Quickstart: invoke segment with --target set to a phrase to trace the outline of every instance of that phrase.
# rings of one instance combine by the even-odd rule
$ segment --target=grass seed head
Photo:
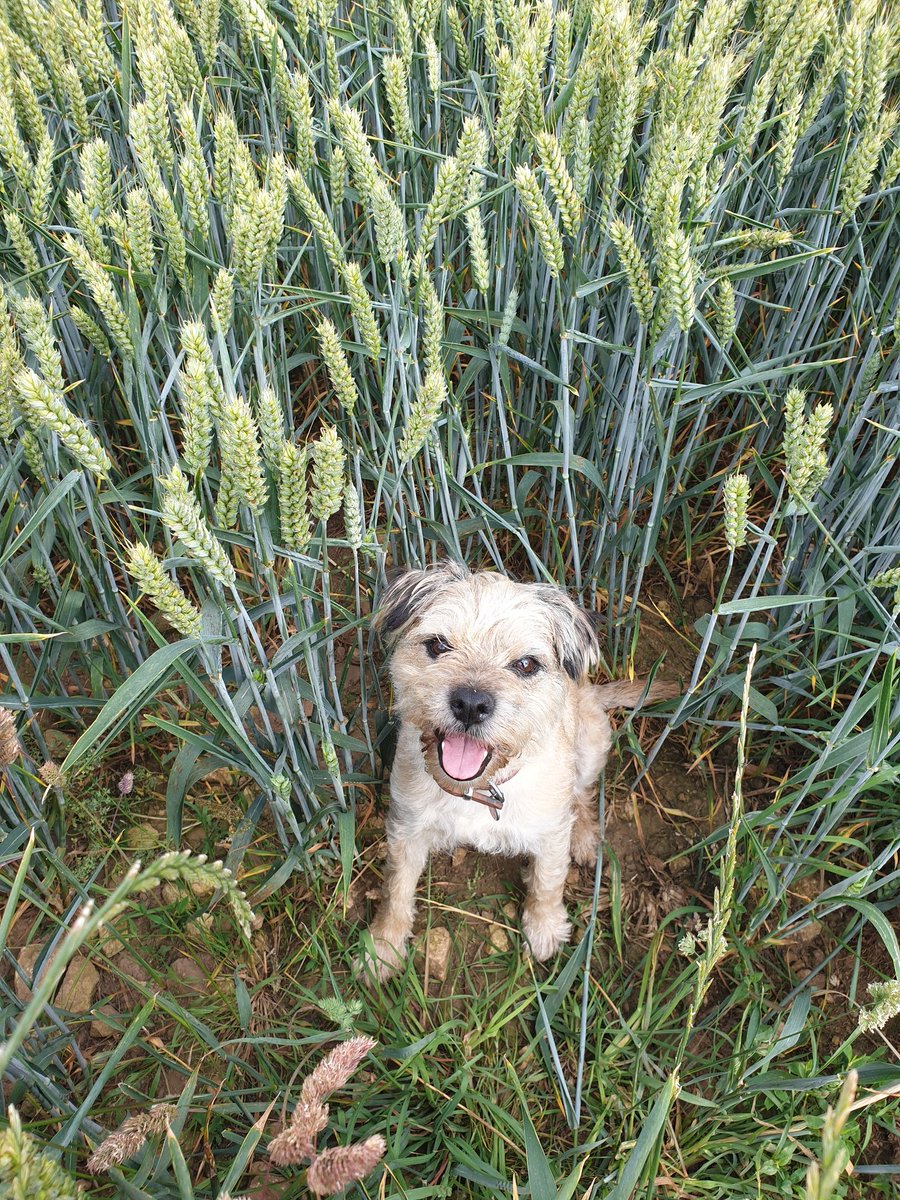
[[[877,981],[869,984],[868,989],[871,1000],[869,1007],[860,1010],[858,1026],[861,1031],[868,1032],[881,1029],[891,1020],[900,1013],[900,979],[885,981]]]
[[[16,731],[15,722],[12,712],[4,708],[0,708],[0,767],[8,767],[21,755],[21,748]]]
[[[177,1114],[176,1107],[166,1104],[155,1104],[147,1113],[137,1114],[127,1118],[117,1130],[106,1138],[87,1160],[87,1168],[93,1175],[106,1172],[130,1158],[142,1148],[149,1136],[163,1133]]]
[[[301,1089],[301,1098],[308,1103],[325,1099],[333,1092],[341,1088],[350,1080],[364,1058],[377,1045],[373,1038],[365,1036],[359,1036],[340,1043],[332,1048],[304,1080]]]
[[[339,1193],[350,1184],[364,1178],[373,1171],[384,1156],[386,1145],[382,1136],[376,1135],[347,1147],[332,1147],[323,1152],[310,1166],[307,1172],[307,1185],[314,1196],[331,1196]]]

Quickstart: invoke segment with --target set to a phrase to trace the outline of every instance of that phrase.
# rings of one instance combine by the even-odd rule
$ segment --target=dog
[[[680,689],[668,683],[615,682],[595,687],[587,679],[600,656],[592,620],[559,587],[544,583],[521,584],[495,572],[474,572],[450,562],[432,569],[406,571],[392,582],[372,623],[391,648],[390,670],[400,731],[390,781],[384,898],[370,930],[371,944],[358,964],[365,975],[385,979],[402,964],[413,927],[415,888],[431,852],[467,845],[483,852],[530,856],[521,926],[534,960],[543,961],[555,954],[571,933],[562,894],[570,863],[595,863],[600,832],[593,798],[612,741],[607,709],[674,697]]]

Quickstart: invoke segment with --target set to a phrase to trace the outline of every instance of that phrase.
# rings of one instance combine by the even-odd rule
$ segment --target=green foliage
[[[816,916],[838,922],[847,946],[872,933],[900,971],[891,917],[900,698],[893,689],[900,507],[897,503],[896,55],[889,20],[870,2],[115,3],[15,0],[0,21],[0,700],[28,730],[27,753],[4,768],[0,806],[9,891],[56,913],[56,870],[81,903],[85,887],[65,874],[39,771],[50,721],[61,710],[84,728],[68,768],[124,735],[140,742],[148,723],[175,740],[165,784],[169,844],[180,848],[185,792],[225,765],[250,780],[226,866],[237,873],[267,811],[283,848],[258,886],[338,857],[350,874],[349,813],[377,775],[386,689],[362,630],[387,565],[421,564],[446,555],[537,579],[555,578],[602,615],[608,669],[629,670],[651,582],[692,641],[695,663],[683,700],[648,752],[626,733],[647,767],[679,727],[712,762],[730,750],[751,644],[760,646],[748,703],[752,747],[761,771],[777,765],[778,789],[732,831],[732,920],[748,958],[740,963],[718,943],[701,951],[725,979],[712,1015],[691,1003],[698,964],[660,955],[604,965],[602,998],[586,940],[550,984],[537,986],[516,958],[464,1021],[418,997],[426,1029],[373,1002],[395,1045],[419,1047],[383,1070],[370,1097],[369,1124],[396,1112],[434,1137],[426,1167],[407,1125],[387,1152],[400,1191],[445,1178],[448,1195],[508,1187],[513,1173],[546,1168],[534,1099],[579,1131],[546,1147],[570,1189],[579,1163],[618,1189],[667,1173],[722,1175],[734,1195],[779,1194],[803,1180],[791,1146],[853,1054],[820,1054],[814,1005],[784,1054],[780,1092],[753,1082],[775,1071],[773,1006],[798,998],[755,995],[754,950]],[[93,1069],[36,1008],[26,1043],[9,1054],[16,1078],[65,1127],[65,1146],[79,1141]],[[246,1137],[223,1185],[234,1194],[282,1067],[250,1034],[249,1000],[237,1003],[259,1074],[223,1056],[233,1090],[220,1120]],[[337,916],[307,938],[319,970],[346,954]],[[698,563],[711,565],[714,605],[700,618],[680,607]],[[686,1011],[724,1067],[681,1044]],[[824,873],[823,896],[798,906],[793,884]],[[494,1037],[511,1065],[494,1104]],[[519,1017],[538,988],[541,1017],[525,1039]],[[247,902],[209,866],[245,924]],[[42,851],[15,875],[30,830]],[[5,1022],[22,1004],[5,982]],[[178,1037],[207,1034],[179,1016]]]

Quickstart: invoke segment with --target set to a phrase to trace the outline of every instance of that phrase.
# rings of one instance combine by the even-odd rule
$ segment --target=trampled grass
[[[359,1185],[367,1195],[762,1196],[887,1193],[896,1179],[897,1060],[891,1034],[898,976],[898,513],[896,18],[869,0],[521,3],[307,4],[7,0],[0,11],[0,265],[0,588],[2,919],[3,1098],[63,1172],[85,1176],[88,1153],[127,1115],[176,1104],[137,1155],[89,1183],[89,1194],[146,1198],[306,1194],[302,1173],[269,1171],[265,1148],[322,1049],[356,1030],[380,1045],[330,1107],[331,1145],[385,1135],[385,1168]],[[377,793],[391,734],[382,664],[367,627],[387,566],[447,556],[564,584],[601,615],[609,673],[663,666],[687,685],[665,722],[629,721],[601,799],[610,834],[594,880],[572,881],[578,939],[547,973],[523,959],[507,880],[466,868],[449,893],[439,864],[424,887],[423,923],[447,925],[457,942],[445,982],[424,981],[422,960],[374,996],[359,989],[350,967],[378,858]],[[110,1035],[51,1003],[69,959],[102,968],[93,1011],[125,979]],[[1,1185],[21,1189],[31,1160],[14,1119],[0,1157]],[[203,963],[212,984],[178,989],[168,970],[175,955]],[[161,857],[192,845],[226,867]],[[825,1119],[851,1067],[859,1089]],[[107,918],[130,964],[100,943]],[[24,1194],[64,1195],[60,1174]],[[686,798],[661,782],[677,761]],[[753,770],[735,780],[736,744]]]

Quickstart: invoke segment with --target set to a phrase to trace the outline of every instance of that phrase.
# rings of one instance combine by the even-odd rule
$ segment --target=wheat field
[[[329,1195],[345,1184],[376,1197],[889,1196],[897,1177],[900,850],[898,640],[900,601],[898,250],[900,28],[895,7],[870,0],[414,0],[232,0],[0,0],[0,1089],[0,1194],[37,1200],[86,1194],[156,1200]],[[368,630],[388,569],[451,559],[561,584],[598,616],[608,677],[663,669],[682,678],[685,695],[654,721],[628,720],[598,800],[610,832],[593,877],[576,886],[578,936],[547,972],[525,959],[514,919],[435,988],[417,963],[381,992],[361,989],[350,969],[361,916],[379,876],[381,789],[392,737],[383,655]],[[467,871],[461,909],[434,870],[423,903],[424,928],[515,899],[506,882]],[[166,977],[160,947],[208,964],[213,983],[186,996]],[[638,843],[652,862],[639,911],[622,849]],[[85,962],[98,980],[80,1009],[62,978]]]

